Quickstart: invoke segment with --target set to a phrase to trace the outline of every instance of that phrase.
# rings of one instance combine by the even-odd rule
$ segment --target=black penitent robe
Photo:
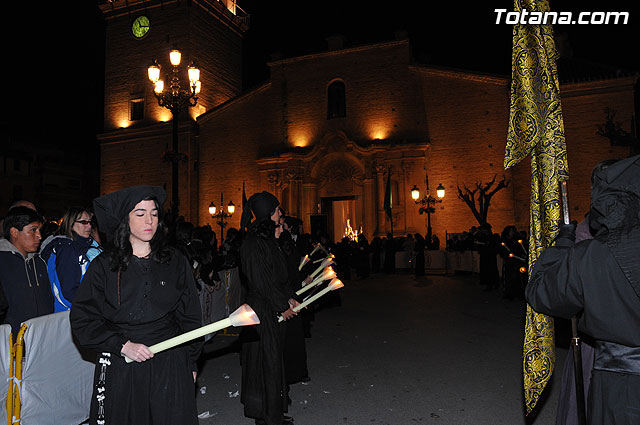
[[[118,292],[118,272],[112,272],[106,255],[102,254],[92,262],[78,290],[70,311],[70,318],[73,334],[81,346],[98,351],[90,416],[90,424],[118,424],[155,425],[198,424],[193,375],[202,346],[201,339],[158,353],[152,359],[139,363],[127,363],[119,351],[127,340],[149,346],[201,326],[201,312],[193,275],[185,256],[172,249],[170,262],[165,264],[133,256],[126,271],[121,272]]]
[[[546,249],[536,261],[526,292],[527,301],[537,312],[568,319],[576,314],[580,315],[579,326],[581,331],[595,338],[595,358],[588,403],[588,423],[603,425],[640,424],[640,362],[638,358],[640,346],[640,295],[631,283],[640,281],[640,273],[631,267],[621,268],[620,260],[614,256],[615,248],[610,247],[606,233],[572,246],[560,246],[562,241],[558,240],[557,245]],[[635,227],[621,237],[629,241],[628,251],[636,263],[640,252],[640,227]],[[628,279],[627,272],[632,279]]]
[[[284,353],[285,373],[287,385],[294,384],[308,379],[308,374],[306,348],[303,317],[305,312],[301,311],[298,315],[290,319],[286,323],[286,333],[284,347]],[[293,293],[302,287],[301,284],[306,277],[306,273],[300,272],[299,267],[302,255],[300,250],[288,231],[284,231],[278,241],[287,259],[289,285]],[[294,294],[293,297],[299,302],[303,302],[303,297],[310,293],[306,293],[299,296]]]
[[[250,225],[241,248],[241,261],[243,273],[246,277],[247,292],[245,302],[251,306],[260,319],[260,324],[243,329],[241,338],[242,344],[241,358],[242,366],[242,377],[241,400],[244,406],[245,416],[264,420],[269,425],[280,425],[287,410],[287,389],[283,359],[283,347],[286,329],[286,322],[278,322],[277,316],[289,308],[288,300],[294,296],[288,285],[287,261],[274,236],[273,228],[262,222],[254,223]]]

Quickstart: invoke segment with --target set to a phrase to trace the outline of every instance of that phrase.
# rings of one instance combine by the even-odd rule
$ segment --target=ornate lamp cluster
[[[178,180],[178,163],[187,160],[186,155],[178,151],[178,139],[179,117],[183,108],[196,106],[201,88],[200,71],[193,61],[188,68],[189,85],[187,91],[181,88],[179,73],[182,54],[178,49],[170,50],[169,56],[170,62],[173,68],[170,76],[168,89],[165,89],[165,84],[161,78],[161,67],[155,59],[148,69],[148,77],[154,86],[154,94],[157,99],[159,106],[168,108],[172,114],[172,150],[164,153],[161,159],[172,164],[172,199],[171,214],[177,218],[179,207]]]
[[[189,81],[188,90],[182,90],[180,85],[179,68],[181,61],[181,52],[175,49],[170,51],[169,56],[172,67],[172,72],[170,76],[168,90],[165,90],[164,80],[160,79],[161,67],[155,59],[148,69],[148,78],[154,85],[154,93],[160,106],[168,108],[174,114],[186,106],[192,107],[196,105],[198,99],[197,95],[201,92],[200,71],[193,60],[188,67],[188,77]]]
[[[415,184],[411,190],[411,196],[415,203],[420,205],[419,212],[421,214],[426,213],[428,217],[428,234],[430,238],[432,233],[430,217],[430,213],[435,213],[435,204],[441,202],[445,195],[445,187],[440,183],[436,189],[436,193],[437,197],[433,197],[429,192],[429,182],[428,175],[425,173],[426,193],[421,199],[420,196],[420,190]]]
[[[213,201],[209,205],[208,210],[213,219],[217,219],[217,223],[220,227],[220,244],[224,239],[223,230],[227,224],[226,219],[231,218],[235,211],[235,206],[232,201],[229,201],[226,212],[224,209],[223,194],[221,193],[220,209],[217,208]]]

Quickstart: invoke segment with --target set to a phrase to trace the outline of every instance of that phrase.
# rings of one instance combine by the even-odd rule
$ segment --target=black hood
[[[606,238],[606,243],[626,277],[636,293],[640,298],[640,233],[640,154],[615,163],[595,175],[592,191],[592,204],[589,216],[590,227],[599,234]]]
[[[166,193],[162,187],[142,185],[129,187],[104,195],[93,200],[94,211],[97,219],[100,230],[104,232],[108,238],[112,237],[119,224],[132,210],[142,199],[153,198],[157,200],[161,209],[166,199]]]
[[[605,228],[609,230],[621,227],[628,227],[640,219],[640,210],[638,206],[640,199],[640,154],[617,162],[595,174],[593,184],[591,197],[592,201],[589,217],[589,224],[594,234]]]

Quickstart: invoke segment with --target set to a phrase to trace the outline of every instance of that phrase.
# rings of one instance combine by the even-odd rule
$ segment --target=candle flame
[[[339,279],[333,279],[328,286],[329,287],[331,291],[339,289],[345,286],[344,285]]]
[[[233,326],[244,326],[258,324],[260,323],[260,321],[254,310],[247,304],[242,304],[237,310],[230,314],[229,318]]]

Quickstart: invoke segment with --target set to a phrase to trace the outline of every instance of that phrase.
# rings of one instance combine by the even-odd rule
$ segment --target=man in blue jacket
[[[45,220],[35,211],[26,207],[16,207],[11,209],[3,224],[5,239],[0,239],[0,320],[12,326],[12,333],[15,340],[22,322],[31,318],[53,313],[53,298],[48,277],[46,264],[37,253],[41,241],[40,228]]]

